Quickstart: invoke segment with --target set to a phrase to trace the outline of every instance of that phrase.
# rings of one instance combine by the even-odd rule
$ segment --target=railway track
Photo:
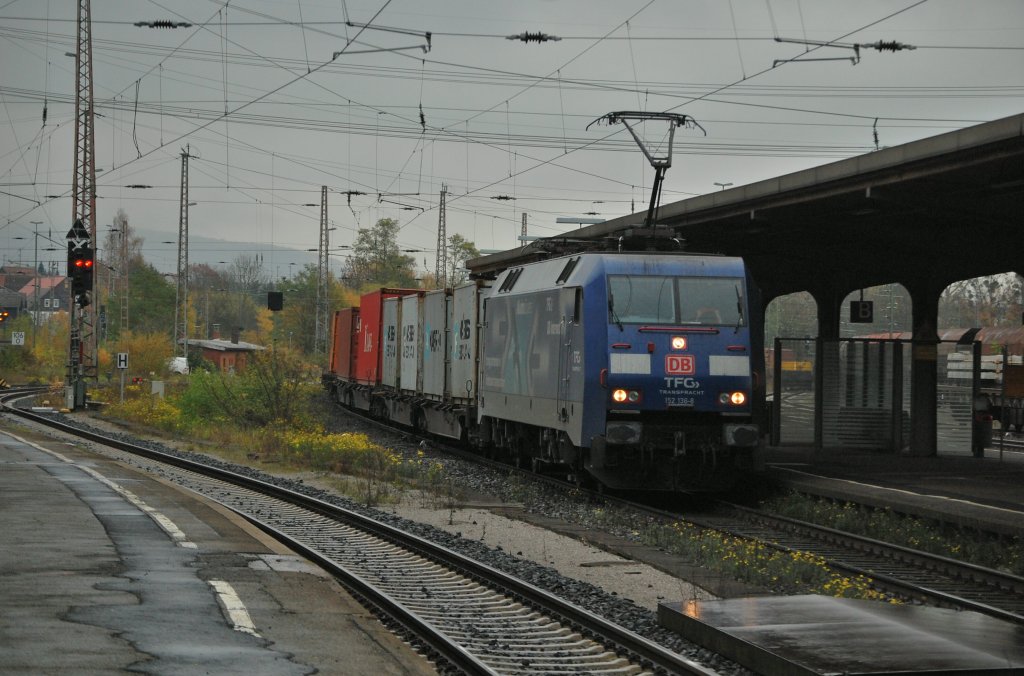
[[[862,575],[872,579],[874,588],[924,604],[979,612],[1013,623],[1024,624],[1024,578],[917,550],[899,546],[725,502],[713,513],[680,513],[652,508],[648,505],[592,492],[591,497],[618,504],[667,521],[683,520],[703,528],[709,528],[734,536],[764,542],[781,551],[797,551],[815,554],[825,559],[829,567],[853,576]],[[557,478],[538,475],[455,449],[459,456],[533,477],[569,489],[569,484]],[[381,424],[356,412],[346,412],[374,424]],[[581,491],[580,487],[572,484],[571,489]]]
[[[715,672],[531,584],[436,544],[350,510],[263,481],[70,426],[51,416],[7,407],[9,411],[57,430],[152,461],[151,470],[227,506],[272,536],[321,565],[378,610],[395,621],[443,661],[466,674],[599,673],[632,674],[667,673],[711,675]],[[0,399],[6,406],[12,396],[8,394]]]
[[[974,611],[1019,624],[1024,624],[1024,578],[936,555],[735,505],[727,505],[723,514],[703,516],[692,520],[698,525],[726,532],[736,536],[764,541],[781,550],[810,552],[825,558],[831,568],[853,575],[863,575],[872,579],[875,588],[928,605]]]

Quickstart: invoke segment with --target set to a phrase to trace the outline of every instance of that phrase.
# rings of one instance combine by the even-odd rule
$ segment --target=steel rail
[[[280,499],[370,533],[485,582],[595,637],[597,641],[633,655],[634,659],[670,673],[712,676],[715,672],[553,594],[442,546],[352,511],[276,485],[219,468],[160,452],[66,424],[51,417],[4,405],[6,410],[39,423],[81,438],[223,481]],[[490,667],[465,658],[473,656],[444,636],[434,636],[432,632],[423,637],[430,647],[470,674],[492,674]],[[393,599],[375,593],[370,585],[358,580],[354,586],[399,619],[411,611],[393,607]],[[286,536],[249,515],[242,515],[276,538]],[[304,554],[314,552],[288,538],[285,543],[302,550]],[[431,630],[429,624],[410,619],[413,624]]]
[[[747,520],[738,520],[731,524],[721,517],[705,514],[698,515],[672,512],[603,492],[589,490],[552,476],[547,476],[486,458],[449,445],[439,444],[445,451],[481,464],[532,477],[535,481],[561,487],[570,487],[583,494],[667,520],[682,520],[701,528],[715,530],[739,537],[759,540],[777,551],[791,552],[798,551],[821,553],[820,542],[830,542],[843,548],[844,552],[823,554],[830,568],[856,576],[860,575],[874,580],[878,588],[898,595],[939,606],[974,611],[1017,624],[1024,624],[1024,604],[1024,578],[981,566],[801,521],[718,500],[720,506],[743,514],[777,530],[777,534],[751,534]],[[864,563],[857,564],[842,560],[842,556],[857,552],[875,552],[875,556],[885,562],[896,562],[923,573],[943,574],[966,585],[973,583],[986,586],[985,590],[972,590],[976,595],[986,594],[1014,601],[1012,610],[883,572]],[[773,542],[772,537],[801,528],[811,540],[796,546]],[[396,428],[343,407],[344,412],[397,433],[415,437],[415,432]]]

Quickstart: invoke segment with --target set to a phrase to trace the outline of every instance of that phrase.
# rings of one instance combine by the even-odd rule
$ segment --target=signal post
[[[87,367],[96,365],[86,363],[84,342],[92,339],[93,326],[86,320],[92,315],[82,311],[92,303],[94,262],[94,250],[89,231],[85,227],[81,219],[77,219],[67,235],[68,249],[67,269],[71,284],[72,297],[70,323],[70,340],[66,390],[66,407],[72,410],[86,406],[86,378],[93,374],[86,373]]]

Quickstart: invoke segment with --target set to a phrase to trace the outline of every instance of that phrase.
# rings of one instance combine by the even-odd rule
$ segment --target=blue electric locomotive
[[[469,438],[478,445],[502,449],[537,468],[556,465],[589,476],[606,487],[674,490],[686,487],[712,487],[735,476],[737,468],[757,468],[760,458],[761,436],[753,408],[756,373],[763,373],[763,349],[751,343],[753,290],[742,259],[695,254],[587,252],[514,267],[504,270],[481,295],[483,300],[476,421]]]

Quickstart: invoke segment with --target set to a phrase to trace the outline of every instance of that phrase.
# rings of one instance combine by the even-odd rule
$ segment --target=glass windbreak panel
[[[678,324],[695,325],[723,325],[736,326],[745,324],[743,283],[741,278],[648,276],[638,275],[609,275],[609,322],[614,323]]]

